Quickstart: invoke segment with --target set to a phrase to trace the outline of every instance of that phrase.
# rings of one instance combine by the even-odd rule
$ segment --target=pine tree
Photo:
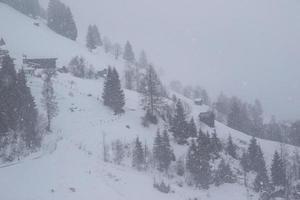
[[[210,141],[209,137],[208,137],[200,131],[199,135],[197,139],[197,150],[199,162],[198,164],[199,170],[198,174],[196,176],[197,183],[203,188],[206,189],[208,189],[210,183],[211,177],[211,173],[210,158],[211,160],[210,153]]]
[[[235,178],[229,164],[226,164],[224,160],[222,159],[219,165],[214,178],[215,185],[218,186],[225,183],[233,183],[235,182]]]
[[[147,57],[145,51],[142,51],[139,56],[139,59],[138,64],[139,68],[143,69],[147,69],[148,65],[148,62]]]
[[[112,52],[116,60],[118,60],[122,53],[122,48],[120,44],[119,43],[115,43],[112,47]]]
[[[17,10],[28,16],[30,16],[34,18],[38,16],[41,16],[41,7],[38,0],[0,0],[0,2],[6,3],[7,4]]]
[[[132,166],[137,169],[140,170],[142,170],[144,166],[145,162],[145,160],[142,144],[139,140],[139,138],[137,138],[134,145],[132,161]]]
[[[66,6],[58,0],[50,0],[48,7],[48,12],[47,10],[48,16],[47,23],[48,27],[57,33],[72,40],[76,40],[77,36],[77,29],[71,10]]]
[[[251,134],[259,137],[263,137],[263,131],[264,127],[263,123],[263,119],[262,114],[263,116],[263,110],[261,104],[259,100],[255,100],[254,105],[250,107],[250,113],[251,127],[251,131],[250,129]]]
[[[236,145],[233,143],[231,135],[228,137],[228,140],[226,148],[226,152],[231,156],[236,159],[237,157],[236,149]]]
[[[162,156],[163,152],[162,154],[163,149],[162,144],[162,138],[159,130],[158,129],[156,136],[154,140],[153,151],[153,155],[154,161],[156,166],[159,171],[163,171],[163,167],[161,161],[162,163]]]
[[[220,155],[219,154],[222,150],[223,149],[222,144],[220,140],[217,136],[216,131],[214,131],[210,140],[210,144],[211,148],[210,146],[211,152],[212,154],[214,159],[220,158],[219,157]]]
[[[192,140],[192,141],[188,149],[186,160],[186,168],[191,174],[193,179],[194,179],[193,176],[198,173],[199,168],[198,167],[199,160],[198,159],[198,149],[195,140]]]
[[[189,137],[193,137],[193,138],[197,137],[197,129],[193,116],[192,118],[188,124],[188,135]]]
[[[149,115],[151,118],[156,116],[156,115],[160,113],[161,108],[164,103],[163,96],[163,88],[160,80],[153,66],[148,66],[146,74],[141,81],[141,85],[140,89],[139,89],[142,95],[142,105],[144,109]]]
[[[197,144],[193,139],[187,154],[186,165],[187,170],[189,171],[196,186],[199,187],[206,189],[208,188],[210,183],[211,177],[211,173],[210,158],[211,160],[209,149],[209,139],[205,133],[204,135],[201,131],[197,139]]]
[[[188,127],[188,125],[186,121],[186,115],[182,104],[180,100],[179,99],[176,105],[175,115],[173,118],[171,126],[171,130],[175,139],[178,144],[186,144],[189,136]]]
[[[124,110],[123,108],[125,104],[125,98],[123,90],[121,87],[121,84],[117,70],[114,68],[113,67],[112,74],[112,79],[113,83],[112,92],[112,109],[114,110],[115,114],[119,114],[124,112]]]
[[[276,151],[275,150],[274,156],[272,161],[271,170],[271,176],[273,185],[278,186],[285,186],[286,182],[286,176],[284,164],[281,158],[280,157],[279,153]]]
[[[37,116],[38,114],[35,102],[30,90],[30,89],[27,85],[26,76],[25,78],[25,73],[22,69],[18,74],[17,79],[17,84],[19,96],[18,101],[19,99],[18,116],[18,129],[23,131],[24,134],[23,137],[28,148],[29,147],[39,147],[41,138],[36,130],[37,120]]]
[[[131,90],[135,89],[134,88],[135,76],[135,71],[133,67],[129,65],[126,65],[126,68],[124,73],[125,75],[125,85],[126,89]]]
[[[243,130],[242,124],[243,124],[241,120],[242,120],[241,113],[241,107],[238,101],[238,100],[233,99],[232,102],[233,100],[231,107],[228,117],[227,121],[227,125],[232,128],[238,130]]]
[[[105,77],[103,92],[102,96],[103,102],[103,104],[106,106],[110,106],[108,107],[112,106],[111,101],[112,103],[112,97],[111,93],[112,87],[112,68],[109,66],[107,70],[106,79]]]
[[[42,104],[46,112],[47,118],[47,128],[46,126],[47,131],[51,131],[51,124],[52,120],[57,114],[58,110],[58,106],[56,101],[56,97],[55,95],[53,86],[50,74],[46,74],[46,77],[44,81],[43,89],[42,93],[43,97],[42,100]]]
[[[23,5],[22,6],[23,9],[20,11],[27,15],[31,16],[35,18],[35,17],[40,16],[41,12],[41,7],[38,0],[28,0],[24,1],[25,0],[21,1]]]
[[[96,49],[98,47],[103,45],[100,33],[99,32],[98,27],[95,25],[89,25],[88,28],[88,30],[86,38],[86,45],[87,47],[90,51]]]
[[[167,171],[172,161],[175,161],[175,155],[171,146],[169,136],[167,130],[165,130],[164,129],[162,138],[162,142],[161,144],[163,148],[162,155],[162,164],[163,169]]]
[[[153,153],[154,160],[158,170],[161,171],[168,171],[170,165],[172,161],[175,161],[175,156],[171,147],[169,138],[168,134],[166,130],[164,130],[162,137],[158,129],[154,142]]]
[[[105,105],[109,107],[113,110],[115,114],[119,114],[124,112],[123,108],[125,104],[125,98],[123,90],[122,90],[120,81],[118,73],[114,67],[113,69],[109,67],[107,71],[107,75],[105,80],[103,93],[102,96],[104,102],[104,106]]]
[[[93,35],[95,43],[95,45],[99,47],[102,46],[103,46],[103,44],[102,40],[101,35],[97,26],[95,25],[92,26],[93,31]]]
[[[115,164],[120,165],[122,162],[125,156],[125,153],[124,146],[120,140],[116,140],[113,144],[114,158],[114,163],[117,163]]]
[[[8,129],[17,130],[18,126],[18,116],[19,98],[18,99],[19,94],[17,86],[17,75],[15,69],[15,67],[13,61],[9,55],[7,55],[3,57],[2,62],[2,67],[0,70],[0,82],[1,80],[0,89],[1,94],[0,97],[0,112],[2,128],[1,126],[2,131],[7,133]]]
[[[94,30],[92,25],[89,25],[88,28],[88,30],[86,38],[86,45],[87,47],[90,51],[96,49],[97,45],[96,47],[96,42],[94,36],[94,32],[93,32]]]
[[[135,57],[134,53],[132,49],[132,47],[129,41],[127,41],[125,45],[124,50],[123,59],[131,63],[133,63],[135,61]]]
[[[243,152],[240,162],[240,164],[242,167],[244,171],[245,173],[246,171],[246,173],[250,171],[250,163],[248,154],[245,152]]]
[[[259,166],[258,168],[257,166],[259,165],[257,162],[259,155],[259,147],[257,143],[257,141],[255,137],[252,137],[252,138],[249,145],[248,149],[248,153],[246,154],[248,154],[249,162],[249,169],[251,170],[258,171]]]
[[[258,164],[259,168],[260,169],[256,169],[257,173],[257,175],[254,181],[254,190],[258,192],[267,191],[269,190],[269,179],[267,170],[264,158],[262,153],[260,149],[258,155],[259,159],[257,161],[259,165]]]

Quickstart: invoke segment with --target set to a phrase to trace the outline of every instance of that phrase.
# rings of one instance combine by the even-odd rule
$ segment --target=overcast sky
[[[164,69],[164,79],[179,79],[186,83],[203,85],[213,97],[221,91],[231,95],[237,95],[249,101],[259,98],[268,114],[273,114],[282,119],[291,119],[300,118],[300,5],[300,0],[179,0],[62,0],[71,7],[79,27],[81,42],[85,36],[88,23],[94,23],[98,25],[102,34],[109,36],[112,40],[122,43],[129,39],[136,50],[145,49],[148,55],[157,66]],[[44,3],[48,0],[40,0]]]

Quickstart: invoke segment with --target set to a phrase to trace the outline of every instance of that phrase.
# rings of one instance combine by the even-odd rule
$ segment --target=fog
[[[300,1],[296,0],[185,0],[98,0],[63,0],[73,11],[80,33],[80,42],[84,41],[88,24],[98,24],[102,34],[106,35],[112,40],[124,44],[127,39],[133,44],[137,55],[141,48],[145,50],[153,63],[164,70],[162,74],[166,80],[178,79],[187,84],[198,84],[206,88],[213,98],[221,91],[229,95],[236,95],[250,102],[257,98],[261,100],[267,114],[274,114],[281,119],[293,119],[300,118],[300,72]],[[47,4],[46,0],[41,0],[43,4]]]

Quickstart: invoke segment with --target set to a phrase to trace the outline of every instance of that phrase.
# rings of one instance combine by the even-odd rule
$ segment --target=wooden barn
[[[56,64],[57,58],[45,58],[33,59],[29,59],[25,58],[24,60],[23,58],[23,64],[27,66],[28,67],[35,69],[56,69]]]
[[[209,111],[201,113],[200,112],[199,117],[200,121],[204,123],[210,127],[213,128],[215,127],[215,115],[213,111]]]

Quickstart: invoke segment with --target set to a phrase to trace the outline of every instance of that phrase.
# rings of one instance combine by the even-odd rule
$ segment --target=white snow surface
[[[209,190],[200,190],[189,187],[184,184],[182,188],[176,185],[176,178],[168,180],[174,193],[164,195],[152,187],[155,172],[139,172],[127,166],[115,166],[117,165],[102,162],[102,139],[104,134],[107,143],[117,139],[130,143],[138,136],[142,142],[147,143],[151,148],[157,125],[146,128],[141,125],[141,118],[144,114],[140,106],[140,95],[135,92],[125,90],[126,99],[125,114],[120,116],[113,115],[112,111],[102,105],[101,98],[103,80],[85,80],[76,78],[68,74],[59,74],[53,79],[59,108],[59,114],[54,120],[52,134],[46,137],[41,151],[22,160],[0,166],[0,195],[3,200],[81,200],[85,199],[94,200],[104,199],[119,200],[168,200],[186,200],[193,198],[219,200],[229,199],[234,200],[241,200],[246,199],[246,189],[240,184],[230,184],[217,187],[212,186]],[[57,57],[59,66],[66,65],[74,55],[82,55],[92,64],[100,70],[110,65],[115,66],[121,70],[124,62],[115,60],[112,56],[106,54],[100,50],[96,53],[90,53],[84,46],[56,34],[47,28],[41,20],[39,28],[33,24],[33,20],[0,3],[0,19],[11,19],[9,20],[0,20],[0,37],[5,38],[8,50],[15,59],[19,68],[23,53],[29,57]],[[238,145],[245,148],[251,137],[217,122],[216,127],[217,134],[224,142],[230,134]],[[42,83],[41,78],[29,77],[28,81],[41,114],[43,112],[40,103]],[[275,150],[280,148],[279,143],[263,140],[259,140],[268,164],[269,164]],[[207,110],[207,106],[196,106],[189,99],[184,99],[192,108],[192,114],[196,119],[199,112]],[[187,148],[173,144],[177,156],[185,155]],[[201,124],[197,124],[209,131],[213,131]],[[253,199],[257,199],[257,195],[253,194]],[[163,129],[163,123],[158,126]]]

